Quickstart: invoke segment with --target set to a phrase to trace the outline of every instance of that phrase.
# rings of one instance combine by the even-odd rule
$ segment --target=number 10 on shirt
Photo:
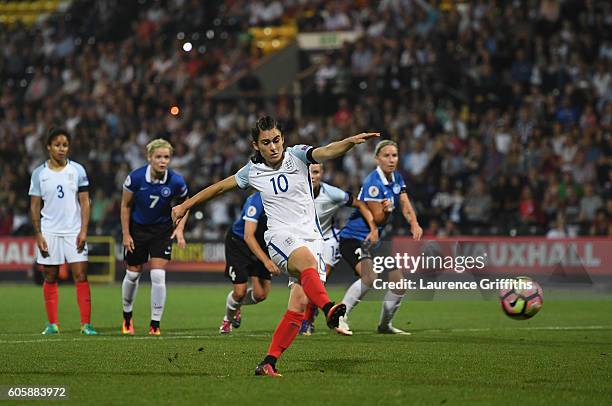
[[[288,181],[285,175],[283,174],[282,174],[275,178],[274,177],[270,178],[270,183],[271,181],[274,191],[275,195],[277,195],[279,190],[281,191],[279,192],[287,192],[288,188]]]

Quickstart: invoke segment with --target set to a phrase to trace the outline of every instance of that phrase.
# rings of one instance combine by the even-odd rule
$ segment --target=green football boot
[[[89,323],[85,324],[83,324],[81,328],[81,334],[88,335],[95,335],[99,334],[94,330],[92,325]]]
[[[49,335],[58,334],[60,333],[59,329],[58,324],[54,323],[47,323],[45,330],[41,333],[44,335]]]

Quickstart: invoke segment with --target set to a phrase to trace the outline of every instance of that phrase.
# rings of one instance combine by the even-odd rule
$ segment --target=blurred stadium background
[[[610,325],[612,273],[612,179],[610,141],[612,126],[612,3],[607,0],[334,0],[96,0],[0,0],[0,298],[0,384],[68,386],[71,399],[80,404],[172,403],[341,404],[608,404],[612,394],[612,329]],[[321,144],[366,130],[377,130],[400,144],[400,166],[427,239],[463,243],[468,253],[496,252],[493,269],[503,274],[532,274],[545,288],[543,310],[531,320],[516,322],[503,315],[492,291],[446,297],[411,292],[393,324],[414,333],[411,337],[374,334],[381,303],[364,300],[352,321],[352,343],[325,328],[320,316],[315,335],[301,338],[282,358],[283,380],[263,380],[252,376],[286,302],[285,278],[279,277],[267,301],[245,311],[242,328],[227,337],[217,333],[229,284],[223,277],[224,233],[239,212],[245,193],[231,193],[193,212],[187,226],[188,248],[173,251],[168,281],[214,281],[222,284],[170,284],[162,337],[146,337],[149,285],[142,284],[135,312],[137,337],[120,337],[120,289],[116,284],[92,286],[93,318],[99,337],[80,337],[73,287],[60,286],[61,336],[40,337],[44,316],[40,287],[20,282],[41,277],[34,269],[35,247],[29,216],[28,186],[32,169],[46,159],[45,133],[52,124],[66,127],[73,135],[71,158],[86,166],[91,181],[90,281],[111,282],[124,278],[119,211],[122,184],[129,171],[145,163],[145,143],[156,137],[168,138],[177,149],[171,166],[185,176],[192,193],[237,171],[251,155],[249,127],[264,112],[282,120],[287,143]],[[356,193],[365,174],[373,169],[373,145],[365,145],[326,165],[325,180]],[[339,299],[353,273],[346,269],[331,274],[330,295]],[[408,247],[409,229],[399,218],[388,227],[393,244]],[[479,279],[489,274],[462,275]]]
[[[171,166],[185,176],[192,192],[233,173],[245,163],[251,153],[249,127],[258,115],[268,112],[283,122],[287,143],[320,144],[366,130],[378,130],[400,144],[400,166],[427,237],[472,236],[611,237],[612,181],[610,142],[612,123],[612,4],[607,1],[538,0],[520,1],[385,0],[379,1],[262,0],[72,1],[47,0],[1,1],[0,6],[0,168],[0,256],[3,270],[30,270],[35,251],[31,234],[27,193],[31,170],[46,158],[44,135],[51,124],[64,126],[74,135],[71,157],[87,167],[91,184],[92,212],[91,217],[92,273],[114,271],[114,259],[121,260],[120,237],[119,207],[122,182],[129,171],[145,163],[144,144],[154,137],[168,138],[177,148]],[[245,194],[231,193],[192,214],[187,227],[187,239],[194,244],[174,256],[187,262],[175,270],[220,270],[223,259],[222,236],[239,212]],[[364,175],[374,168],[371,144],[327,165],[324,179],[357,194]],[[390,227],[391,236],[408,235],[408,226],[397,217]],[[21,278],[24,272],[1,272],[3,278]]]

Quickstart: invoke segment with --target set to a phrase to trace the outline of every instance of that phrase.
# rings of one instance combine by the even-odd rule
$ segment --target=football
[[[512,319],[523,320],[531,318],[537,314],[542,307],[543,301],[542,289],[538,283],[529,277],[523,276],[515,278],[516,283],[514,288],[500,290],[501,307],[504,313]]]

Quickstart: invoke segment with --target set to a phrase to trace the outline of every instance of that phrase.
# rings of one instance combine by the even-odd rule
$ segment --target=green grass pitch
[[[243,308],[243,325],[229,336],[220,336],[218,330],[229,285],[169,285],[161,337],[148,337],[149,293],[147,284],[141,285],[134,312],[136,337],[122,337],[119,333],[121,317],[121,286],[92,286],[93,324],[101,336],[85,337],[80,335],[74,287],[64,285],[59,291],[61,336],[41,337],[45,319],[41,287],[0,285],[0,385],[67,385],[71,402],[101,404],[149,403],[250,405],[261,404],[434,404],[607,404],[612,398],[612,301],[602,296],[602,300],[545,300],[543,310],[532,320],[514,321],[503,315],[496,301],[466,300],[404,301],[394,325],[413,331],[413,336],[381,336],[374,333],[380,310],[380,302],[362,302],[351,316],[355,337],[343,337],[329,332],[320,317],[315,336],[298,338],[277,364],[284,377],[279,379],[253,376],[254,368],[265,354],[273,330],[286,304],[288,291],[275,284],[267,302]],[[330,288],[332,298],[341,298],[342,288]]]

